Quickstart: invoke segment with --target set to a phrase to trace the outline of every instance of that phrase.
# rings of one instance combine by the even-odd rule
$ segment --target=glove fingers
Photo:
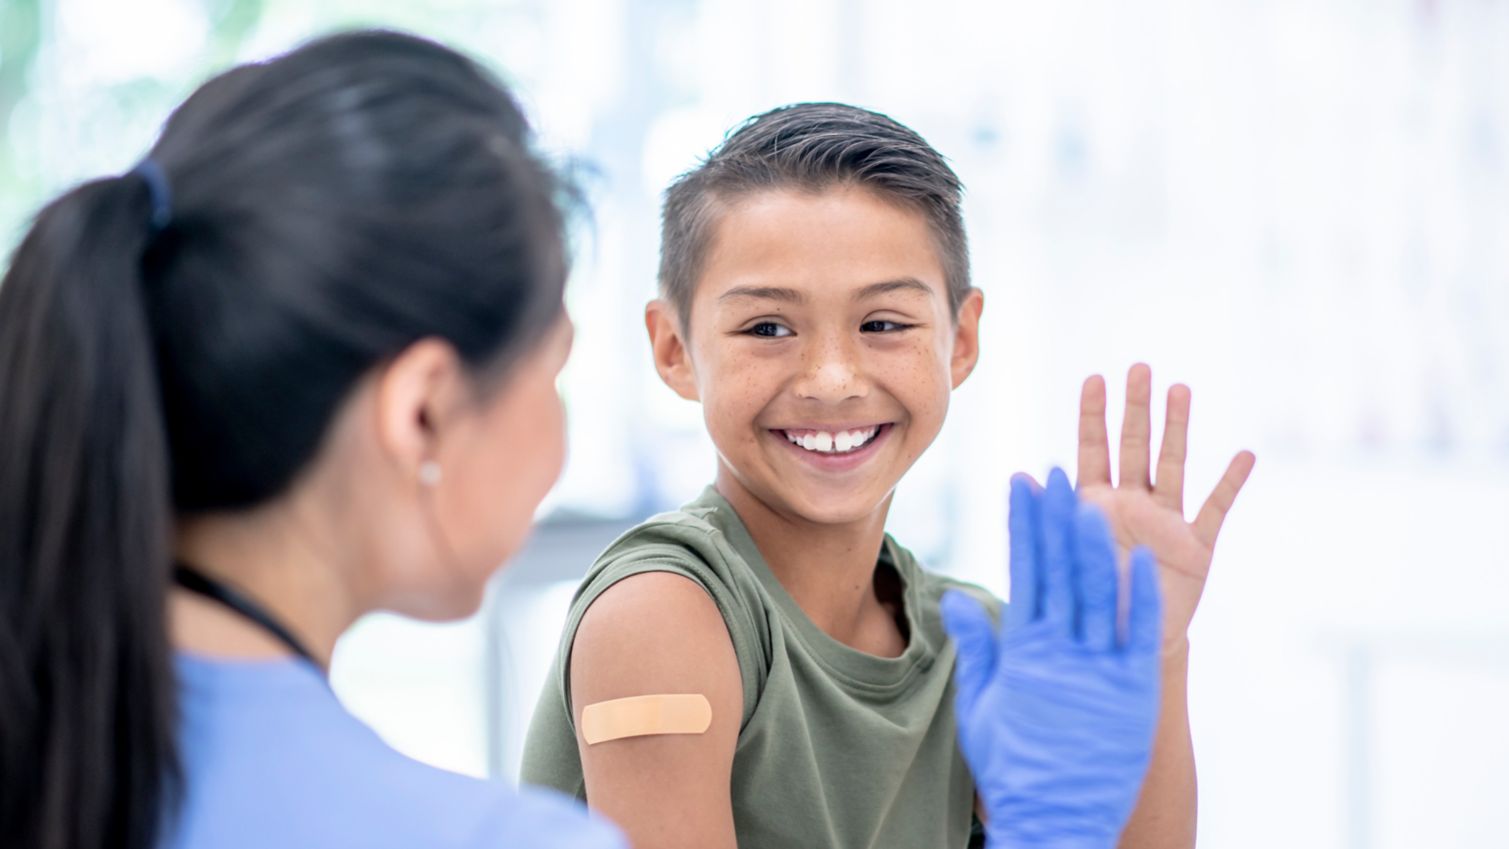
[[[1162,601],[1155,559],[1151,551],[1145,547],[1140,546],[1132,551],[1130,562],[1130,607],[1128,645],[1131,651],[1138,654],[1158,652],[1161,648],[1163,619],[1162,612]]]
[[[954,673],[959,712],[968,716],[979,695],[988,684],[996,665],[996,638],[990,618],[983,606],[962,592],[950,590],[941,598],[940,609],[944,629],[956,645],[957,655]]]
[[[1116,646],[1118,581],[1116,566],[1116,551],[1109,526],[1102,512],[1092,504],[1082,504],[1078,509],[1074,539],[1075,587],[1078,604],[1078,624],[1077,635],[1088,648],[1096,652],[1110,651]]]
[[[1013,630],[1034,620],[1040,613],[1040,588],[1038,584],[1039,514],[1041,497],[1030,478],[1022,475],[1013,477],[1010,488],[1010,506],[1008,519],[1010,602],[1005,611],[1006,630]]]
[[[1050,474],[1041,509],[1039,563],[1039,579],[1042,602],[1042,618],[1048,621],[1052,630],[1058,633],[1068,634],[1072,631],[1074,620],[1073,566],[1071,545],[1077,501],[1071,485],[1062,469],[1054,468]]]

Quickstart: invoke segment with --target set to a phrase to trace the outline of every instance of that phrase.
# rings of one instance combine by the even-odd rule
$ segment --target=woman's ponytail
[[[149,178],[135,173],[82,185],[43,209],[18,249],[0,288],[0,844],[44,849],[149,848],[175,799],[178,773],[174,740],[174,682],[165,618],[172,518],[169,458],[142,270],[161,210]]]
[[[272,60],[235,68],[202,85],[169,117],[148,161],[128,176],[84,184],[42,210],[0,284],[0,847],[47,849],[149,848],[169,822],[185,781],[175,752],[175,684],[165,618],[174,518],[252,509],[282,496],[315,458],[334,418],[361,378],[420,339],[443,338],[459,352],[479,387],[495,386],[516,358],[538,343],[561,310],[565,273],[560,199],[565,184],[532,151],[533,138],[513,96],[475,63],[440,45],[397,32],[356,32],[326,37]]]

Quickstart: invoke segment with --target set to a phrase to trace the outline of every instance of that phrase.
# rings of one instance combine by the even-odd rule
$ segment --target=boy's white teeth
[[[880,428],[877,426],[861,429],[834,432],[818,431],[809,431],[799,435],[788,430],[785,434],[789,441],[809,451],[828,454],[848,453],[864,446],[878,434]]]

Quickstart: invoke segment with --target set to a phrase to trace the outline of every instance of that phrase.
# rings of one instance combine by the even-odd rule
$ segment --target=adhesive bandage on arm
[[[711,707],[706,697],[700,694],[664,694],[630,697],[595,703],[584,707],[581,720],[583,737],[588,745],[631,737],[676,734],[703,734],[711,724]]]

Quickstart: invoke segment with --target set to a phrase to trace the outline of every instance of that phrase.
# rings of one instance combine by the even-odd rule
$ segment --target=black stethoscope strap
[[[264,608],[222,582],[209,577],[199,570],[180,562],[174,566],[173,580],[180,587],[216,602],[261,628],[288,647],[294,654],[322,670],[321,665],[295,636]]]

